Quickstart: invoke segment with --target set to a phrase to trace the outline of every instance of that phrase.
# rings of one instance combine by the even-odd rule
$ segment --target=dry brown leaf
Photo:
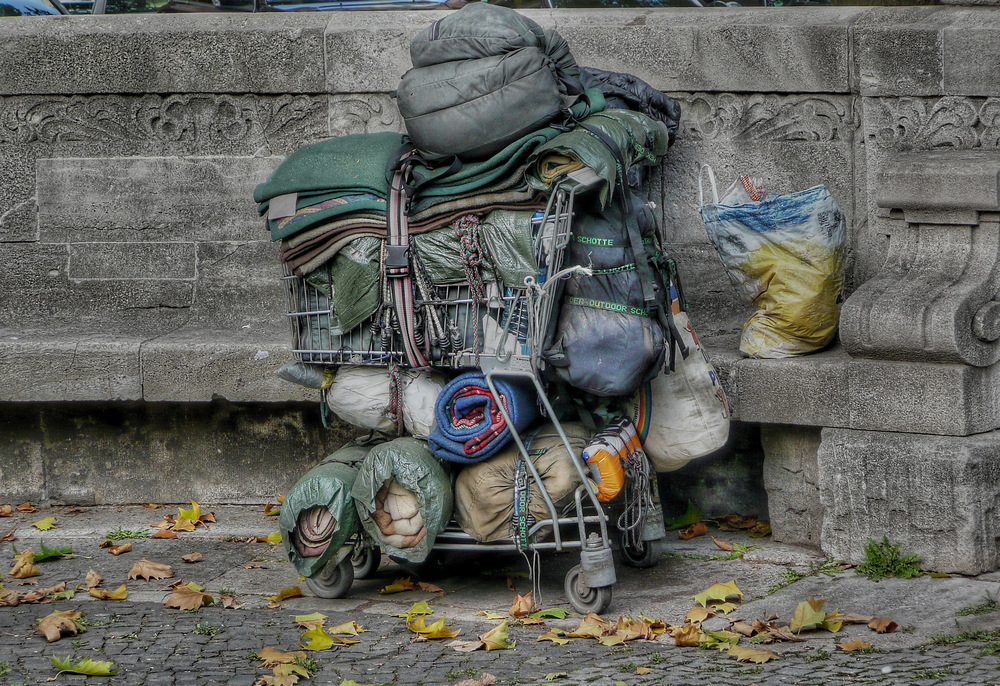
[[[125,543],[118,545],[113,545],[107,548],[109,553],[116,556],[123,554],[132,550],[132,543]]]
[[[141,577],[148,581],[151,579],[162,579],[169,578],[174,576],[174,572],[169,565],[153,562],[145,558],[142,558],[134,564],[128,574],[128,579],[137,579]]]
[[[257,657],[262,661],[264,667],[272,669],[279,664],[291,664],[297,661],[306,659],[306,653],[302,651],[287,652],[279,651],[270,647],[264,647],[257,653]]]
[[[497,678],[493,675],[485,672],[474,678],[465,679],[455,683],[454,686],[494,686],[497,682]]]
[[[511,592],[516,592],[515,584],[513,577],[509,576],[506,579],[506,583],[508,590],[513,591]]]
[[[195,530],[197,520],[187,519],[178,519],[170,527],[171,530],[177,532],[191,532]]]
[[[736,658],[738,662],[751,662],[761,664],[780,657],[781,655],[769,650],[763,649],[754,649],[736,645],[730,647],[727,654]]]
[[[0,587],[0,607],[13,607],[18,605],[20,601],[18,593],[13,589],[11,589]]]
[[[82,613],[78,611],[70,610],[66,611],[56,611],[45,617],[39,620],[38,630],[44,634],[49,643],[60,639],[64,630],[71,635],[77,635],[80,629],[75,620],[82,618]]]
[[[854,639],[837,645],[837,647],[846,652],[851,652],[857,650],[871,648],[873,644],[866,642],[862,639]]]
[[[878,633],[893,633],[898,628],[898,624],[894,621],[888,618],[882,617],[875,617],[869,622],[868,627],[874,630]]]
[[[636,668],[636,675],[644,675],[651,674],[654,670],[649,667],[643,667],[641,666]]]
[[[255,682],[255,686],[296,686],[299,680],[299,676],[295,674],[279,675],[275,674],[273,675],[263,675]]]
[[[150,536],[150,538],[157,539],[176,539],[178,535],[166,527],[161,527],[157,532]]]
[[[729,552],[733,551],[733,545],[725,541],[721,541],[713,536],[711,537],[716,546],[724,551]]]
[[[462,640],[456,639],[445,645],[459,652],[473,652],[482,649],[484,646],[483,642],[479,640]]]
[[[89,591],[89,595],[101,600],[123,600],[127,599],[128,595],[125,584],[123,583],[114,591],[108,591],[104,589],[92,588]]]
[[[696,623],[701,623],[707,619],[715,616],[715,612],[706,607],[697,606],[689,610],[685,617],[685,620]]]
[[[24,513],[33,513],[39,511],[31,505],[30,501],[26,501],[17,507],[17,511]]]
[[[516,618],[524,618],[531,614],[535,608],[534,603],[531,598],[532,592],[530,591],[523,595],[517,595],[509,611],[509,615]]]
[[[12,505],[2,505],[0,508],[0,517],[12,517]]]
[[[738,622],[733,622],[729,629],[729,630],[747,637],[754,635],[754,627],[744,622]]]
[[[187,563],[194,563],[202,559],[203,555],[199,552],[193,552],[188,554],[180,556],[182,560]]]
[[[808,640],[795,635],[788,625],[774,628],[769,633],[775,638],[783,641],[796,642],[804,642]]]
[[[245,569],[259,569],[263,567],[259,564],[252,563],[248,563],[243,565],[244,570]]]
[[[206,594],[189,586],[182,586],[175,589],[165,601],[164,606],[168,608],[174,608],[184,610],[196,610],[205,605],[214,603],[214,598],[210,595]]]
[[[67,591],[67,585],[64,581],[54,586],[46,588],[41,588],[27,593],[19,599],[21,603],[36,603],[43,604],[52,602],[54,599],[54,594]]]
[[[698,522],[693,525],[685,529],[678,531],[678,537],[682,540],[689,540],[695,537],[703,535],[707,533],[707,525],[703,522]]]
[[[845,623],[852,624],[867,624],[875,618],[869,615],[863,615],[856,613],[848,613],[838,618]]]
[[[153,510],[161,508],[163,506],[160,504],[148,503],[143,505],[143,507],[149,509],[153,509]]]
[[[431,583],[425,582],[418,582],[419,588],[427,592],[435,593],[439,593],[444,596],[447,592],[441,587]]]
[[[15,556],[13,565],[9,574],[12,578],[21,579],[25,579],[40,575],[40,572],[34,562],[34,550],[30,548]]]
[[[14,527],[7,532],[1,539],[0,537],[0,542],[9,542],[15,540],[15,533],[18,527]]]
[[[702,636],[701,628],[695,624],[688,624],[671,627],[669,632],[675,641],[675,645],[682,647],[696,647],[698,646]]]
[[[246,603],[238,603],[235,595],[226,594],[220,596],[220,602],[223,608],[232,609],[240,609],[244,607]]]
[[[720,530],[740,529],[750,529],[754,527],[758,519],[754,516],[734,514],[730,514],[718,519],[718,525]]]
[[[414,590],[416,590],[415,584],[408,577],[396,579],[393,583],[386,586],[379,590],[379,594],[390,594]]]
[[[94,570],[91,567],[85,578],[85,584],[88,589],[95,588],[103,583],[104,578]]]

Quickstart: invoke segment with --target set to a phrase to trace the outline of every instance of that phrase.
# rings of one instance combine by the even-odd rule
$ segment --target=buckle
[[[386,245],[385,271],[388,276],[403,276],[407,275],[409,270],[408,245]]]

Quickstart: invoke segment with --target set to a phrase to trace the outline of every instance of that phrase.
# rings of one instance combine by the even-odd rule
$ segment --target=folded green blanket
[[[386,166],[389,159],[403,144],[403,135],[392,131],[367,134],[356,134],[332,138],[324,141],[303,146],[284,159],[266,180],[255,188],[253,197],[256,202],[263,203],[279,195],[312,191],[352,191],[375,194],[384,199],[388,192],[388,182],[386,176]]]

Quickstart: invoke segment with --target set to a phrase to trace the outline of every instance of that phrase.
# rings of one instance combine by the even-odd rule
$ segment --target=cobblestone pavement
[[[982,616],[961,611],[997,595],[1000,587],[993,577],[870,581],[851,572],[828,576],[816,573],[817,553],[739,538],[747,545],[759,545],[741,559],[725,559],[710,541],[671,542],[663,560],[655,568],[638,570],[619,565],[613,605],[605,618],[642,614],[678,624],[692,604],[691,596],[716,581],[735,580],[746,596],[737,613],[751,620],[776,612],[787,622],[797,604],[808,597],[827,598],[830,609],[892,617],[901,630],[881,637],[862,625],[846,626],[841,633],[811,632],[809,642],[770,645],[782,657],[761,665],[739,663],[720,651],[676,647],[668,637],[611,647],[578,638],[565,646],[535,639],[550,628],[574,629],[581,616],[547,621],[548,627],[512,626],[513,649],[459,653],[442,641],[417,641],[397,614],[423,599],[465,639],[471,639],[500,623],[477,614],[481,609],[505,614],[515,595],[531,589],[523,560],[482,558],[460,561],[432,578],[447,594],[418,591],[383,596],[378,590],[406,572],[386,561],[373,578],[356,581],[345,599],[325,600],[311,596],[279,548],[247,541],[276,527],[258,514],[237,525],[237,510],[216,513],[221,523],[210,532],[184,534],[177,540],[133,539],[133,551],[115,558],[98,547],[105,533],[117,526],[138,530],[150,514],[122,508],[108,512],[56,513],[59,529],[42,535],[21,518],[13,545],[19,548],[70,545],[75,556],[41,564],[37,587],[23,586],[7,572],[14,553],[10,542],[0,547],[1,582],[18,593],[66,581],[70,588],[82,583],[90,567],[103,574],[108,591],[125,581],[130,597],[123,601],[103,601],[88,596],[82,587],[72,599],[0,608],[0,684],[112,684],[122,686],[249,684],[269,673],[254,657],[260,649],[297,650],[302,631],[291,616],[318,611],[328,615],[327,626],[355,620],[367,630],[358,636],[359,643],[310,653],[320,670],[303,684],[450,684],[490,673],[502,684],[686,685],[725,684],[1000,684],[1000,611],[985,604]],[[218,602],[192,613],[163,607],[167,581],[126,580],[129,568],[142,557],[171,565],[178,577],[203,584],[217,599],[222,591],[236,591],[243,609],[222,608]],[[544,560],[539,585],[543,607],[569,607],[561,587],[564,572],[579,559],[572,554]],[[38,620],[57,609],[82,611],[87,631],[49,644],[36,629]],[[111,678],[57,675],[51,657],[112,661],[119,672]],[[852,637],[874,642],[874,653],[844,653],[834,645]],[[269,609],[267,597],[298,583],[306,594]],[[195,564],[182,563],[180,556],[196,550],[205,556]],[[0,538],[9,529],[0,518]],[[548,674],[565,674],[546,682]]]

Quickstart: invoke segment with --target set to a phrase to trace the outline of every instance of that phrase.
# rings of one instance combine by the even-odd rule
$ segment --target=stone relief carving
[[[403,122],[396,105],[388,95],[379,94],[362,96],[350,95],[330,95],[329,108],[329,132],[331,136],[338,136],[359,133],[370,133],[382,131],[404,132]]]
[[[740,141],[802,141],[825,142],[849,139],[854,127],[850,96],[785,96],[762,94],[710,94],[698,93],[674,95],[682,104],[682,119],[678,135],[693,140],[726,139]]]
[[[139,142],[186,142],[256,149],[277,140],[293,138],[299,140],[321,138],[326,135],[324,116],[326,105],[325,100],[308,96],[153,95],[135,96],[82,96],[16,97],[0,98],[0,143],[43,143],[128,141]]]
[[[879,147],[902,151],[927,150],[944,148],[962,150],[979,148],[1000,149],[1000,98],[977,98],[949,96],[940,98],[914,98],[872,99],[866,102],[871,109],[869,116],[871,136]]]

